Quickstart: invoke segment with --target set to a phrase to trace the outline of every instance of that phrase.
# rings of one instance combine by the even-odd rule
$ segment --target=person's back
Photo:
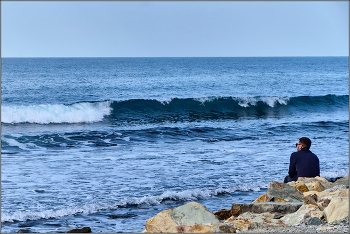
[[[299,151],[295,152],[291,154],[289,171],[289,175],[292,179],[292,181],[297,181],[298,177],[315,177],[320,175],[319,162],[319,161],[318,157],[309,150],[309,148],[303,148]]]
[[[309,138],[303,137],[302,137],[296,145],[297,147],[297,152],[292,153],[290,157],[290,162],[288,174],[290,175],[286,177],[284,183],[286,183],[292,181],[297,181],[299,176],[300,177],[313,177],[320,176],[320,172],[319,161],[318,157],[310,151],[311,144],[311,140]]]

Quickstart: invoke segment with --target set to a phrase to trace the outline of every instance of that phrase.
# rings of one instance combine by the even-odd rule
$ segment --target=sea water
[[[1,232],[16,232],[20,229],[29,232],[55,233],[88,226],[96,233],[139,232],[145,230],[145,221],[163,210],[174,208],[192,201],[200,202],[213,212],[231,207],[232,202],[238,203],[251,202],[268,190],[270,181],[282,181],[287,174],[290,154],[296,151],[295,144],[300,137],[309,137],[312,141],[311,151],[320,158],[321,177],[332,178],[348,175],[349,171],[349,57],[250,57],[244,58],[1,58]]]

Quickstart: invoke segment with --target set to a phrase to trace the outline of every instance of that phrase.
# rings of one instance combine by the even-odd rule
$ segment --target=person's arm
[[[295,159],[295,155],[294,157],[293,152],[290,157],[290,162],[288,174],[289,174],[290,178],[293,178],[296,174]]]

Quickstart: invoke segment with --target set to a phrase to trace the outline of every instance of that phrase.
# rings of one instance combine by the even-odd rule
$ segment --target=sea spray
[[[8,123],[12,124],[21,123],[35,123],[39,124],[60,123],[88,123],[97,122],[102,120],[104,116],[109,115],[111,111],[110,105],[111,101],[106,101],[104,102],[97,102],[93,103],[89,102],[76,103],[71,105],[55,104],[45,104],[26,106],[16,106],[6,105],[1,107],[2,116],[1,121],[3,123]]]

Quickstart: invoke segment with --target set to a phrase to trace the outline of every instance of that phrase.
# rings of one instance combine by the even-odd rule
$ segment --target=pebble
[[[349,221],[348,217],[346,218],[335,222],[319,225],[306,225],[304,224],[296,226],[285,226],[275,227],[259,225],[258,228],[252,229],[245,231],[237,231],[237,233],[291,233],[349,233]]]

